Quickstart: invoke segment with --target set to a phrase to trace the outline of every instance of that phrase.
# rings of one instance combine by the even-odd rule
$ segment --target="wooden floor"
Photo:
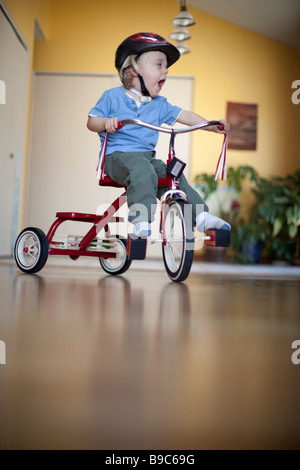
[[[0,365],[0,449],[300,449],[300,365],[292,363],[292,342],[300,339],[300,280],[299,271],[294,275],[267,275],[239,270],[232,272],[194,270],[184,284],[171,283],[164,270],[131,269],[121,277],[106,276],[97,266],[86,267],[75,264],[63,266],[48,265],[37,275],[23,275],[12,263],[0,262],[0,339],[6,346],[6,364]]]

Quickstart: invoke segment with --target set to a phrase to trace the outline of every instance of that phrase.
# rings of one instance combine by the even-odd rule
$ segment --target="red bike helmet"
[[[160,51],[165,53],[167,57],[167,67],[169,67],[175,63],[180,57],[180,53],[178,49],[161,36],[157,34],[151,33],[145,33],[141,32],[130,36],[123,41],[119,46],[116,52],[115,59],[115,66],[119,72],[125,60],[129,55],[134,55],[138,56],[145,52],[150,51]]]

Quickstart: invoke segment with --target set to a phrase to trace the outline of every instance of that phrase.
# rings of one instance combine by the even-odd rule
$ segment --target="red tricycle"
[[[188,225],[185,210],[188,201],[185,193],[179,189],[178,179],[184,168],[185,164],[175,157],[174,141],[177,134],[185,133],[215,125],[222,126],[219,121],[210,121],[200,124],[176,129],[151,125],[138,120],[119,121],[119,128],[132,124],[146,127],[161,132],[170,134],[170,140],[166,176],[159,179],[158,185],[168,188],[161,199],[160,220],[160,237],[156,240],[139,238],[129,233],[127,239],[118,235],[111,235],[109,223],[114,222],[123,222],[124,218],[115,215],[126,202],[126,188],[110,179],[104,172],[107,132],[101,149],[97,171],[97,177],[101,186],[111,186],[124,189],[123,193],[101,215],[73,212],[56,212],[56,219],[51,226],[47,235],[40,229],[31,227],[24,229],[19,235],[15,244],[14,255],[17,266],[25,273],[36,273],[43,268],[49,255],[66,255],[75,261],[81,256],[97,257],[103,270],[107,273],[113,275],[121,274],[128,270],[133,259],[145,259],[148,244],[155,243],[161,243],[163,260],[168,275],[171,280],[179,282],[185,280],[189,274],[193,262],[194,246],[195,241],[193,227]],[[65,221],[87,222],[92,225],[84,236],[68,235],[63,240],[55,237],[57,228]],[[209,230],[199,239],[212,246],[230,246],[230,232],[222,230]],[[220,155],[218,166],[224,171],[225,164]],[[105,235],[100,237],[101,230]]]

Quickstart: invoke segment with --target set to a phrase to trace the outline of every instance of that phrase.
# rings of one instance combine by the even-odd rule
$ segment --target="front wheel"
[[[117,275],[122,274],[128,270],[131,264],[131,260],[127,258],[126,250],[127,240],[117,235],[110,238],[115,238],[114,243],[116,251],[116,258],[99,258],[100,265],[105,272],[112,275]]]
[[[163,215],[164,221],[166,244],[162,244],[163,259],[166,270],[171,280],[179,282],[184,281],[188,276],[193,262],[194,246],[193,233],[188,237],[189,232],[184,215],[184,211],[187,204],[182,200],[169,200],[171,201],[166,201]],[[192,221],[189,222],[192,226]]]
[[[48,257],[48,250],[49,246],[47,238],[44,232],[38,228],[31,228],[31,227],[23,230],[19,235],[16,241],[14,251],[14,255],[16,263],[20,270],[26,273],[32,274],[41,270],[44,266]]]

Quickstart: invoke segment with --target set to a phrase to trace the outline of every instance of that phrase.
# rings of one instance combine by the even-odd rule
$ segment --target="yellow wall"
[[[300,142],[300,105],[293,104],[291,100],[293,80],[300,79],[300,51],[261,36],[193,8],[189,8],[197,23],[189,29],[193,38],[187,42],[192,52],[183,56],[170,70],[171,74],[191,75],[195,77],[194,110],[208,119],[218,119],[226,116],[226,101],[258,104],[258,138],[256,151],[245,151],[229,150],[228,155],[228,165],[248,164],[253,166],[264,176],[285,174],[299,168]],[[36,14],[47,40],[35,42],[33,69],[40,70],[99,72],[114,72],[114,55],[116,47],[126,36],[139,31],[152,31],[168,37],[173,28],[171,20],[179,10],[178,2],[171,0],[154,0],[150,2],[115,0],[5,0],[7,7],[29,43],[32,41],[32,21]],[[193,175],[201,171],[214,171],[223,138],[210,133],[199,132],[193,136],[191,169]]]
[[[45,35],[47,35],[48,31],[49,6],[51,0],[4,0],[3,2],[8,11],[19,29],[20,29],[23,36],[32,51],[34,43],[34,23],[36,18]]]

